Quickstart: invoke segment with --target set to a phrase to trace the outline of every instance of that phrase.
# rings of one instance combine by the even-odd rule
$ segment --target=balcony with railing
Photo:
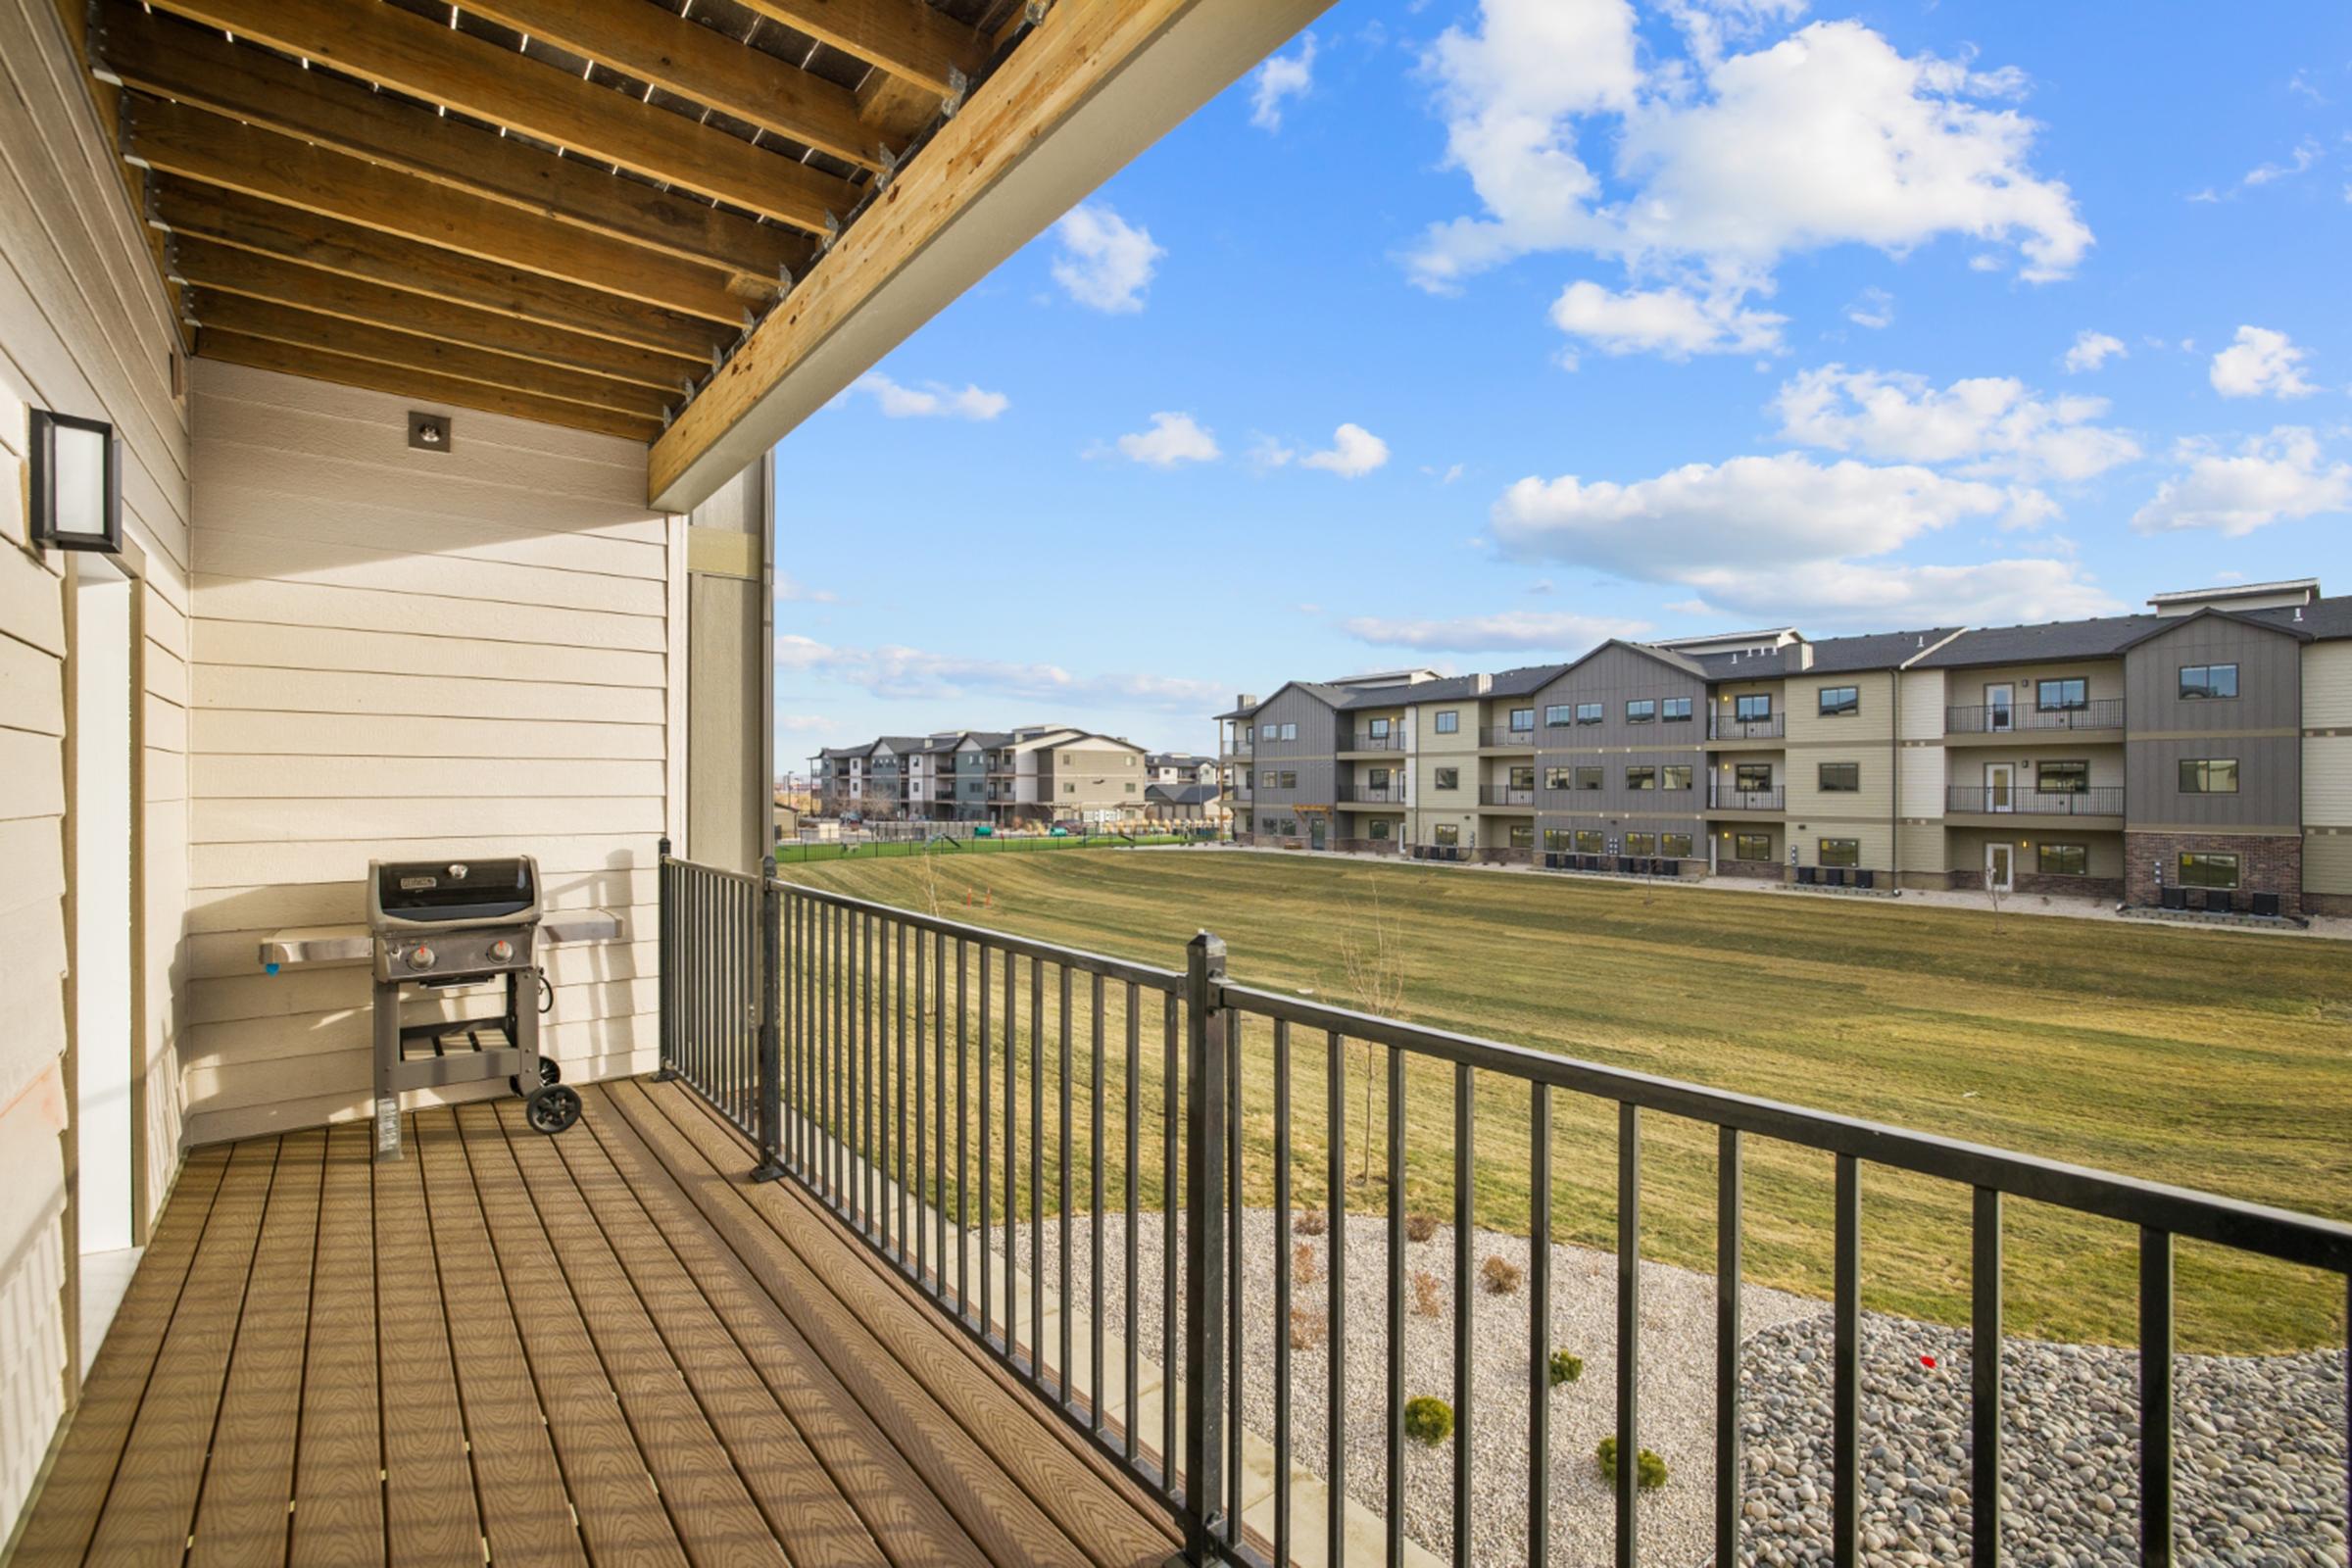
[[[1479,745],[1484,748],[1518,747],[1533,748],[1536,744],[1536,731],[1532,728],[1519,728],[1489,726],[1479,730]]]
[[[2008,815],[2121,818],[2125,811],[2125,789],[2121,786],[2095,786],[2074,791],[2044,791],[1997,785],[1948,785],[1946,809],[1949,814]]]
[[[1747,718],[1711,712],[1708,717],[1708,737],[1710,741],[1754,741],[1783,739],[1786,733],[1786,714],[1778,712]]]
[[[1533,786],[1518,786],[1503,784],[1481,784],[1479,793],[1481,807],[1532,809],[1535,804],[1536,790]]]
[[[1400,729],[1393,728],[1387,734],[1374,734],[1368,731],[1343,731],[1338,737],[1338,750],[1342,752],[1399,753],[1406,749],[1404,736]]]
[[[2002,736],[2014,734],[2058,734],[2099,731],[2121,731],[2125,722],[2125,702],[2121,699],[2096,699],[2071,707],[2048,709],[2020,705],[1985,705],[1946,707],[1945,734],[1955,736]]]
[[[1340,804],[1366,805],[1402,805],[1406,803],[1406,788],[1400,781],[1380,785],[1366,783],[1343,782],[1337,786],[1337,799]]]
[[[1786,808],[1786,789],[1780,786],[1751,789],[1739,788],[1735,784],[1716,780],[1709,780],[1707,806],[1710,810],[1730,812],[1783,812]]]

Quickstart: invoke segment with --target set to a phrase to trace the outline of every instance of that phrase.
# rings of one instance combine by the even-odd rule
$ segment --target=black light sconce
[[[36,547],[120,554],[122,548],[121,443],[110,423],[35,409],[29,411],[30,487],[29,536]]]

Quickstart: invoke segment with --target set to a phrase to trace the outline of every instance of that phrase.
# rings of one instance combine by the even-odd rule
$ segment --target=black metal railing
[[[1533,785],[1523,786],[1481,784],[1480,789],[1480,805],[1490,807],[1534,807],[1536,792]]]
[[[1713,1128],[1716,1221],[1712,1560],[1740,1562],[1749,1478],[1741,1461],[1743,1173],[1752,1142],[1820,1152],[1833,1162],[1831,1422],[1829,1559],[1861,1560],[1863,1193],[1866,1169],[1959,1186],[1971,1194],[1970,1563],[2000,1562],[2004,1433],[2002,1253],[2008,1199],[2133,1226],[2138,1246],[2140,1561],[2174,1561],[2174,1249],[2180,1238],[2352,1278],[2350,1225],[1367,1014],[1230,980],[1220,940],[1196,936],[1181,971],[1129,962],[808,888],[734,877],[663,858],[662,1066],[725,1108],[740,1104],[746,1040],[765,1058],[748,1077],[781,1084],[781,1115],[745,1118],[770,1163],[805,1189],[1170,1512],[1191,1562],[1289,1563],[1300,1529],[1321,1534],[1323,1561],[1349,1561],[1346,1443],[1329,1444],[1321,1519],[1295,1518],[1290,1326],[1301,1280],[1294,1275],[1294,1180],[1303,1171],[1324,1215],[1327,1330],[1326,1431],[1347,1431],[1349,1353],[1384,1355],[1385,1561],[1404,1561],[1407,1110],[1425,1133],[1434,1097],[1451,1109],[1453,1560],[1473,1561],[1476,1318],[1501,1307],[1476,1289],[1480,1195],[1523,1145],[1533,1259],[1524,1301],[1529,1407],[1523,1458],[1529,1562],[1548,1562],[1553,1439],[1547,1407],[1556,1291],[1550,1267],[1555,1115],[1598,1109],[1615,1166],[1615,1562],[1636,1562],[1641,1438],[1643,1135],[1656,1118]],[[1387,1336],[1347,1325],[1350,1163],[1385,1152],[1384,1290]],[[1270,1179],[1274,1226],[1270,1300],[1245,1290],[1245,1195]],[[1264,1533],[1243,1524],[1246,1442],[1269,1442],[1276,1483]],[[736,980],[753,909],[777,911],[766,981]],[[1256,1356],[1271,1359],[1271,1433],[1246,1432],[1241,1394]],[[1299,1056],[1324,1084],[1320,1106],[1293,1102]],[[1115,1296],[1106,1298],[1106,1216],[1120,1219]],[[1479,1153],[1497,1103],[1512,1103],[1498,1155]],[[1163,1372],[1155,1410],[1138,1396],[1149,1352]],[[737,1014],[756,993],[779,1022],[753,1029]],[[1157,1294],[1155,1345],[1145,1347],[1139,1296]],[[1159,1229],[1151,1257],[1137,1244],[1147,1215]],[[1372,1123],[1373,1099],[1385,1099],[1385,1139]],[[1088,1237],[1082,1286],[1071,1245]],[[1517,1443],[1484,1459],[1513,1464]]]
[[[1711,809],[1724,810],[1780,811],[1785,809],[1786,790],[1780,786],[1758,789],[1743,789],[1717,781],[1709,781],[1708,806]]]
[[[1406,749],[1404,736],[1400,730],[1393,729],[1389,734],[1375,735],[1368,732],[1343,733],[1339,738],[1338,751],[1402,752]]]
[[[2045,710],[2026,705],[2002,705],[1948,707],[1946,712],[1946,734],[1999,734],[2047,731],[2107,730],[2123,728],[2125,705],[2122,699],[2096,699],[2072,707]]]
[[[1479,731],[1479,746],[1484,747],[1526,747],[1533,748],[1536,744],[1536,731],[1531,728],[1516,728],[1488,726]]]
[[[1711,740],[1742,740],[1782,738],[1785,734],[1785,715],[1777,712],[1768,715],[1746,718],[1711,713],[1708,719],[1708,735]]]
[[[1946,810],[1960,813],[2121,816],[2125,810],[2125,789],[2121,786],[2098,786],[2073,791],[2042,791],[2010,786],[1948,785]]]
[[[669,839],[659,841],[660,958],[658,1077],[686,1080],[765,1152],[755,1177],[764,1180],[783,1174],[775,1159],[780,1138],[779,972],[772,956],[777,953],[780,883],[758,876],[733,872],[673,858]]]
[[[1337,788],[1337,800],[1342,803],[1364,804],[1404,804],[1406,797],[1405,785],[1398,783],[1378,785],[1342,782]]]

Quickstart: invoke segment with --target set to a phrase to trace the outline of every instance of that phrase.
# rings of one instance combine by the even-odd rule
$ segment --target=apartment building
[[[988,822],[1008,826],[1072,818],[1095,822],[1143,816],[1149,776],[1145,750],[1119,738],[1099,735],[1074,726],[1031,725],[1004,732],[955,730],[917,737],[884,736],[858,746],[827,749],[809,760],[813,792],[822,814],[856,813],[868,819]]]
[[[1626,858],[1677,872],[1894,888],[2001,890],[2284,914],[2352,913],[2352,597],[2328,598],[2309,579],[2159,594],[2142,613],[2012,627],[1938,626],[1816,640],[1788,627],[1649,643],[1611,640],[1574,662],[1449,678],[1419,669],[1290,684],[1218,716],[1239,836],[1257,842],[1545,865],[1555,857]]]

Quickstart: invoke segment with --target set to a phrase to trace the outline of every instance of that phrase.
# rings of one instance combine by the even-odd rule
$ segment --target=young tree
[[[1347,986],[1356,1009],[1377,1016],[1396,1016],[1404,1002],[1404,937],[1400,918],[1385,908],[1376,876],[1366,900],[1349,902],[1349,919],[1339,932],[1339,951]],[[1356,1042],[1363,1065],[1363,1132],[1359,1142],[1362,1163],[1359,1180],[1368,1186],[1371,1178],[1371,1153],[1377,1053],[1371,1041]]]

